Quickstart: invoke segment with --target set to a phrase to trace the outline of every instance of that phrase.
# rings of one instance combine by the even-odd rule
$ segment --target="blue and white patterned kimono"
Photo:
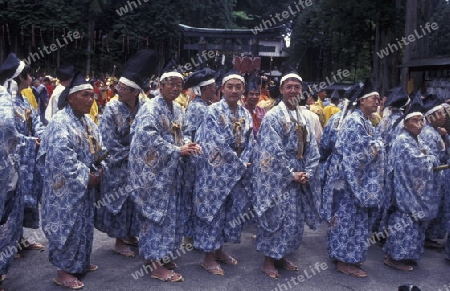
[[[36,165],[36,159],[38,148],[36,142],[37,138],[41,138],[45,129],[44,125],[40,122],[40,118],[38,113],[22,95],[18,94],[13,99],[14,117],[17,131],[23,135],[23,144],[18,148],[20,159],[20,169],[19,182],[17,192],[24,196],[25,206],[25,210],[23,226],[35,229],[39,228],[39,213],[38,202],[40,198],[42,189],[39,174]]]
[[[211,252],[218,249],[226,242],[239,242],[243,224],[235,225],[231,222],[238,218],[239,214],[243,213],[248,205],[247,193],[250,190],[243,188],[249,184],[243,180],[247,170],[246,164],[250,162],[253,146],[252,118],[247,110],[239,105],[234,113],[224,98],[220,101],[210,106],[203,122],[197,132],[195,142],[201,146],[203,151],[197,160],[196,175],[194,193],[194,209],[195,215],[194,246],[206,252]]]
[[[17,194],[16,188],[18,183],[20,158],[16,149],[23,141],[15,126],[12,97],[3,86],[0,86],[0,182],[0,253],[2,254],[0,258],[0,275],[7,274],[9,266],[17,250],[17,244],[22,234],[22,228],[24,209],[24,196]]]
[[[195,141],[195,136],[198,129],[203,121],[205,116],[208,109],[208,104],[198,95],[188,106],[186,110],[185,118],[184,123],[184,136],[191,141]],[[193,204],[193,190],[195,181],[196,161],[195,162],[196,157],[192,157],[188,162],[186,166],[189,170],[189,175],[185,175],[186,194],[186,198],[188,199],[186,204],[189,209],[189,216],[185,225],[185,235],[188,237],[193,237],[194,225],[194,218],[192,206]]]
[[[450,197],[450,170],[443,170],[435,173],[438,183],[440,183],[440,188],[439,192],[441,196],[441,202],[437,217],[431,221],[426,232],[426,239],[442,239],[445,237],[446,229],[446,217],[450,212],[450,206],[446,202]],[[450,137],[447,133],[444,140],[435,128],[429,124],[426,124],[420,135],[421,138],[431,150],[432,154],[438,157],[440,164],[447,164],[450,160],[450,156],[448,152],[450,147]]]
[[[398,108],[390,107],[391,113],[383,118],[382,119],[376,128],[376,136],[381,138],[385,142],[386,155],[386,159],[392,144],[397,136],[402,132],[403,126],[403,120],[404,112]],[[373,226],[373,230],[376,231],[378,230],[382,232],[386,230],[388,219],[392,198],[389,194],[394,192],[390,191],[388,194],[388,189],[391,185],[385,185],[385,191],[384,200],[380,209],[380,213],[377,214],[375,225]]]
[[[387,241],[382,249],[395,260],[403,260],[407,259],[418,260],[424,251],[425,231],[430,220],[436,217],[440,202],[440,194],[438,190],[436,176],[433,171],[433,167],[437,166],[439,160],[433,154],[420,137],[416,140],[409,132],[405,131],[397,137],[393,143],[389,154],[388,177],[392,177],[393,193],[388,193],[393,199],[392,205],[394,209],[389,217]]]
[[[391,146],[397,136],[402,132],[403,126],[403,115],[404,115],[403,111],[395,108],[391,108],[391,114],[387,116],[383,117],[383,118],[380,122],[376,128],[377,134],[380,137],[384,140],[386,147],[386,153],[388,153]]]
[[[133,116],[125,104],[117,99],[108,102],[103,112],[99,126],[99,130],[102,136],[103,145],[109,153],[107,164],[107,170],[103,172],[100,199],[103,203],[97,203],[95,225],[97,229],[107,233],[111,237],[126,239],[131,236],[138,236],[140,229],[140,217],[135,208],[134,203],[130,197],[131,193],[128,187],[128,162],[131,140],[130,130],[136,114],[143,106],[147,100],[146,98],[138,98],[136,112]]]
[[[64,109],[57,112],[53,117],[44,134],[38,156],[38,162],[43,180],[42,207],[42,226],[44,233],[49,241],[49,260],[56,267],[69,273],[83,273],[88,271],[90,263],[90,257],[92,249],[94,226],[94,205],[96,193],[96,188],[89,189],[88,184],[90,177],[90,167],[101,152],[101,137],[94,123],[87,114],[77,118],[68,104]]]
[[[268,112],[262,122],[254,152],[252,168],[253,192],[252,199],[254,208],[259,218],[259,222],[257,234],[257,250],[274,259],[280,259],[298,249],[301,243],[305,222],[311,229],[315,229],[319,216],[317,211],[320,189],[318,173],[319,155],[318,147],[312,130],[306,118],[300,114],[301,110],[293,111],[287,110],[285,103],[281,102]],[[309,180],[308,184],[303,185],[293,180],[293,172],[306,172]],[[306,137],[302,143],[302,158],[299,157],[299,133],[296,122],[300,123]]]
[[[373,137],[374,128],[369,120],[365,118],[361,110],[357,109],[348,116],[339,132],[335,147],[335,152],[332,156],[331,165],[328,178],[324,188],[323,197],[327,199],[323,204],[324,218],[330,223],[328,234],[328,251],[330,257],[348,263],[358,263],[365,260],[368,247],[367,242],[372,225],[369,220],[369,211],[376,211],[383,198],[384,171],[385,167],[385,151],[383,141]]]
[[[320,140],[319,148],[320,158],[319,170],[320,174],[320,181],[322,188],[327,180],[327,175],[331,160],[332,153],[333,153],[338,133],[339,132],[338,127],[341,117],[343,113],[341,111],[333,115],[332,115],[327,124],[324,128],[322,136]]]
[[[130,147],[129,164],[129,184],[132,190],[132,196],[138,211],[144,216],[139,237],[139,252],[147,260],[158,260],[168,255],[180,246],[183,234],[183,227],[186,217],[185,205],[182,190],[182,184],[184,165],[186,158],[180,155],[180,148],[184,143],[182,129],[184,114],[182,107],[177,102],[172,102],[173,112],[160,94],[146,103],[139,111],[131,128],[132,140]]]
[[[190,102],[186,110],[184,130],[184,135],[192,141],[196,140],[195,139],[195,135],[200,125],[203,121],[205,116],[208,109],[208,104],[198,95],[192,102]]]

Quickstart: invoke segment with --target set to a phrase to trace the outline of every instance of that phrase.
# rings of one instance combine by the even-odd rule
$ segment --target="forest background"
[[[36,72],[53,75],[56,66],[72,63],[92,76],[103,77],[119,73],[129,57],[139,50],[146,48],[156,49],[166,59],[173,57],[181,64],[190,61],[182,52],[182,31],[177,27],[180,23],[195,27],[232,29],[237,28],[251,29],[299,2],[278,0],[163,0],[159,1],[139,0],[131,1],[89,0],[0,0],[0,63],[9,52],[15,52],[22,60],[40,48],[62,41],[69,31],[80,33],[81,38],[70,41],[63,47],[34,61],[31,65]],[[450,55],[450,4],[448,0],[311,0],[313,4],[276,24],[285,26],[291,40],[289,61],[307,81],[321,81],[340,69],[350,71],[349,82],[363,81],[368,78],[382,91],[405,82],[407,71],[401,66],[412,58],[445,55]],[[416,30],[420,31],[420,25],[424,26],[426,22],[436,22],[440,28],[396,51],[391,50],[387,56],[381,57],[377,53]],[[130,7],[129,2],[140,3],[120,16],[120,7]]]

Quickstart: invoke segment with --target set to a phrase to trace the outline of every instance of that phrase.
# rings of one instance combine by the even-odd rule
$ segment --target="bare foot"
[[[175,271],[169,270],[163,265],[162,267],[159,263],[152,264],[154,263],[150,262],[151,265],[155,266],[155,267],[151,273],[151,278],[153,278],[168,282],[173,282],[184,281],[184,279],[181,274],[173,272]]]
[[[342,273],[361,278],[367,277],[367,272],[366,272],[360,267],[356,266],[353,264],[340,261],[337,261],[336,266],[338,271]]]
[[[138,247],[139,241],[138,237],[131,236],[127,238],[122,240],[126,245],[135,246],[133,247]]]
[[[133,257],[135,256],[135,252],[131,250],[129,246],[121,239],[120,238],[116,238],[115,247],[114,245],[114,250],[116,253],[126,257]]]
[[[238,261],[230,255],[227,254],[222,251],[222,249],[219,249],[214,252],[215,256],[215,260],[230,265],[237,265],[238,263]]]
[[[204,262],[201,264],[203,268],[209,272],[210,273],[216,275],[221,275],[223,276],[225,274],[223,269],[221,268],[220,264],[217,263],[216,258],[216,252],[206,252],[205,255]]]
[[[53,282],[58,285],[72,289],[80,289],[84,287],[84,283],[80,281],[75,277],[73,275],[62,270],[58,270],[57,273],[57,277],[53,279]]]
[[[278,279],[279,275],[278,270],[275,268],[274,261],[276,261],[272,258],[267,256],[265,256],[263,265],[261,269],[265,274],[271,278],[276,279]]]

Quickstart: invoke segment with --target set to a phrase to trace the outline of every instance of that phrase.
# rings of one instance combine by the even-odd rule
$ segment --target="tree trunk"
[[[410,35],[414,35],[416,31],[421,35],[420,25],[424,26],[424,24],[430,20],[431,11],[430,6],[430,0],[407,0],[406,5],[405,28],[405,39]],[[412,59],[422,57],[427,57],[429,54],[429,35],[424,35],[423,37],[414,41],[405,46],[403,61],[403,65],[407,64]],[[409,88],[408,93],[421,89],[424,79],[423,72],[417,72],[409,73],[409,68],[403,66],[402,73],[402,81],[406,89]],[[413,82],[409,87],[408,82]]]
[[[373,67],[372,80],[374,85],[374,89],[378,90],[381,96],[385,96],[388,90],[399,85],[399,78],[398,76],[399,72],[398,67],[401,50],[389,51],[389,54],[381,57],[376,53],[389,48],[389,45],[397,45],[397,41],[395,37],[395,27],[391,24],[397,21],[395,18],[388,21],[377,21],[374,53],[373,58]],[[387,9],[394,9],[398,12],[401,8],[401,0],[396,0],[395,4],[384,3],[384,5],[392,5],[392,7],[387,7]],[[382,14],[384,10],[380,8]]]
[[[91,62],[91,56],[92,40],[94,28],[94,21],[93,19],[89,19],[88,24],[87,43],[87,50],[86,55],[87,53],[86,62],[86,76],[90,74]]]

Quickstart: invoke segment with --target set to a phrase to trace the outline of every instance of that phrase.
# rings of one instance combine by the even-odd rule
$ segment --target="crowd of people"
[[[110,87],[102,90],[100,81],[91,82],[72,66],[59,67],[55,73],[59,83],[54,89],[48,77],[32,84],[32,70],[12,53],[0,67],[0,218],[0,273],[2,282],[18,249],[42,249],[43,245],[23,239],[23,228],[42,228],[49,244],[49,262],[56,267],[55,284],[72,289],[81,289],[84,285],[79,276],[99,269],[90,260],[95,228],[115,239],[113,250],[124,257],[135,257],[135,246],[151,271],[151,277],[168,282],[184,281],[182,274],[176,272],[177,264],[172,258],[182,244],[190,244],[205,254],[201,266],[212,275],[226,275],[220,264],[236,265],[239,261],[224,249],[224,243],[239,243],[243,226],[247,223],[257,223],[256,248],[263,258],[260,268],[265,275],[277,280],[280,268],[297,271],[297,265],[286,258],[301,245],[305,225],[315,230],[323,220],[328,224],[327,244],[329,257],[335,260],[337,271],[357,277],[367,277],[363,265],[371,242],[384,242],[385,265],[403,271],[412,271],[427,246],[445,249],[445,259],[450,260],[450,240],[443,246],[435,239],[443,239],[450,230],[450,201],[449,184],[450,124],[447,104],[435,95],[407,94],[403,88],[396,88],[385,98],[362,82],[349,87],[342,96],[335,90],[328,100],[326,91],[312,92],[295,70],[286,70],[279,82],[279,91],[269,91],[256,73],[244,76],[233,70],[216,72],[207,67],[184,76],[171,65],[158,74],[160,58],[153,50],[142,50],[129,59],[119,79],[109,79]],[[159,75],[157,87],[146,82],[151,75]]]

